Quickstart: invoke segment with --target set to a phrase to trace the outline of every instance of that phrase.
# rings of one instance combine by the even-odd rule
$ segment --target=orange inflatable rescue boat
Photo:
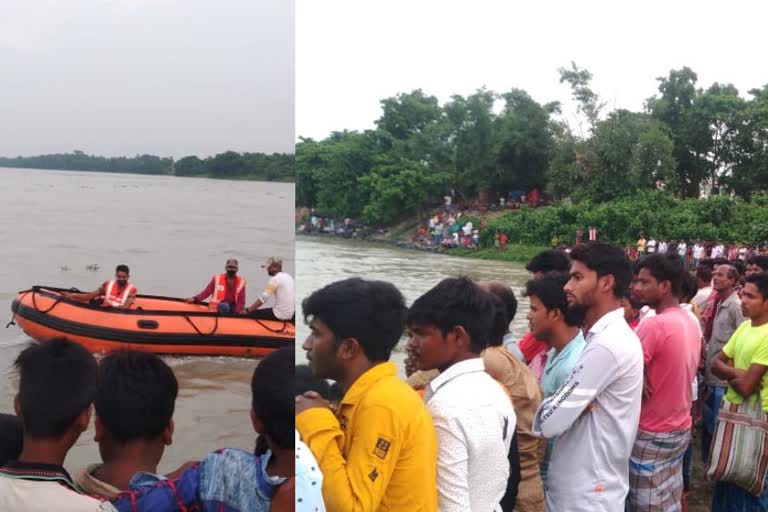
[[[139,295],[129,309],[107,308],[98,305],[88,304],[64,297],[61,292],[71,291],[52,287],[37,286],[19,293],[12,303],[13,319],[9,325],[15,322],[33,339],[43,341],[58,337],[65,337],[82,345],[93,353],[104,353],[123,348],[127,348],[165,354],[219,355],[228,356],[262,356],[280,348],[293,345],[295,338],[295,325],[290,322],[252,319],[244,316],[222,314],[210,311],[207,304],[186,304],[183,299],[157,296]]]

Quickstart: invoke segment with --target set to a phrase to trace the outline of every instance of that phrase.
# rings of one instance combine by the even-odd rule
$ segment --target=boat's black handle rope
[[[210,336],[216,333],[216,332],[218,328],[218,322],[219,318],[217,315],[215,318],[215,323],[213,329],[210,333],[205,334],[198,329],[197,327],[191,320],[187,315],[183,315],[183,317],[193,328],[199,335],[204,336]]]
[[[282,328],[278,329],[273,329],[263,323],[261,320],[257,319],[251,319],[253,320],[261,326],[270,332],[275,333],[282,333],[286,330],[288,322],[287,321],[283,321],[283,323]]]

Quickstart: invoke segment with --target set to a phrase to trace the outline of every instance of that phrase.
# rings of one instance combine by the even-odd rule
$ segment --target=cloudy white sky
[[[456,93],[467,96],[483,85],[500,93],[515,87],[525,89],[539,102],[562,101],[565,119],[576,129],[579,120],[567,86],[560,84],[557,70],[573,61],[594,73],[593,87],[612,108],[642,109],[643,101],[658,91],[656,78],[683,66],[691,67],[699,76],[699,85],[706,87],[716,81],[735,84],[745,97],[749,89],[768,84],[768,68],[764,52],[768,45],[764,24],[768,16],[768,3],[759,1],[716,2],[709,0],[647,0],[643,2],[600,1],[426,0],[297,0],[296,5],[296,134],[321,139],[334,130],[371,128],[380,114],[379,99],[420,88],[444,101]]]
[[[178,157],[193,154],[204,156],[226,151],[293,152],[294,137],[294,4],[291,0],[0,0],[0,157],[80,150],[110,156],[144,153]]]

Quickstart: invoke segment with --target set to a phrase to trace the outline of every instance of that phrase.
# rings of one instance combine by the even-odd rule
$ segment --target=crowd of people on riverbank
[[[690,271],[677,251],[654,252],[632,262],[623,248],[599,242],[575,246],[569,255],[555,249],[538,255],[527,266],[533,277],[525,286],[530,331],[519,341],[507,331],[518,307],[514,291],[504,282],[474,282],[466,278],[446,278],[407,307],[400,291],[390,283],[353,278],[327,285],[303,300],[303,313],[311,332],[303,344],[315,383],[306,378],[296,388],[296,430],[316,458],[323,478],[322,495],[297,494],[298,510],[583,511],[675,511],[688,509],[692,457],[701,457],[714,484],[712,511],[765,511],[768,504],[765,482],[768,415],[768,263],[765,256],[753,255],[741,265],[724,257],[703,256]],[[404,330],[408,333],[406,366],[401,369],[389,359]],[[703,453],[692,454],[691,440],[700,425]],[[334,380],[338,389],[331,393],[323,379]]]
[[[179,386],[172,369],[156,355],[132,350],[113,352],[99,361],[79,344],[60,338],[29,346],[16,358],[15,367],[19,374],[19,388],[14,403],[16,416],[0,415],[0,510],[24,512],[52,511],[73,512],[98,511],[138,512],[149,511],[288,511],[294,509],[294,458],[295,436],[290,431],[294,421],[293,369],[295,364],[293,348],[281,349],[264,358],[254,370],[251,381],[250,419],[244,417],[243,427],[259,435],[255,449],[249,451],[224,447],[165,475],[158,471],[165,447],[171,444],[175,431],[193,429],[194,425],[174,423],[173,416]],[[94,437],[101,459],[73,477],[62,467],[67,454],[91,423],[93,413],[95,429]]]
[[[733,261],[745,262],[755,256],[768,254],[768,242],[764,242],[761,246],[743,243],[727,243],[720,241],[697,240],[693,241],[657,239],[650,235],[646,240],[645,234],[641,233],[635,245],[627,244],[624,250],[632,262],[654,253],[676,253],[684,263],[686,270],[694,271],[702,260],[723,258]]]

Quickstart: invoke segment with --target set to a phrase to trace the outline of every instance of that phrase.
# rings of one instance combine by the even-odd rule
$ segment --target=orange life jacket
[[[214,288],[211,301],[209,303],[210,306],[216,306],[218,303],[223,302],[226,297],[227,283],[227,273],[224,273],[213,276]],[[235,296],[235,300],[246,284],[244,280],[241,276],[237,275],[236,277]]]
[[[135,295],[137,292],[136,288],[132,284],[128,283],[122,293],[118,293],[118,284],[116,279],[113,279],[106,284],[103,304],[115,307],[121,307],[125,305],[130,295]]]

